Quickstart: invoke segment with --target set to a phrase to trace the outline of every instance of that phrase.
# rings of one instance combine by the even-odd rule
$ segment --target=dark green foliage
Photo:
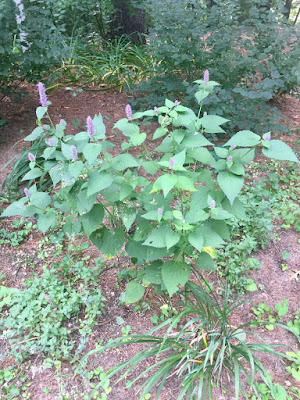
[[[52,12],[55,2],[52,0],[46,2],[39,0],[30,1],[24,0],[24,7],[25,19],[18,26],[16,20],[16,14],[19,15],[19,12],[12,0],[3,0],[0,5],[0,89],[4,94],[12,92],[10,91],[18,86],[18,82],[27,79],[28,81],[35,82],[48,71],[55,66],[60,64],[62,56],[68,54],[69,49],[65,42],[63,35],[63,27],[58,24],[56,25],[55,17]],[[20,34],[21,30],[27,34],[25,41],[20,41]]]
[[[286,26],[282,21],[282,15],[275,9],[268,10],[261,1],[254,1],[246,8],[240,0],[214,1],[212,7],[207,7],[203,2],[182,0],[175,2],[171,0],[148,0],[147,5],[152,24],[149,34],[149,50],[160,64],[156,72],[159,77],[142,83],[136,90],[143,95],[141,100],[159,106],[164,95],[170,98],[184,98],[187,103],[195,106],[193,96],[195,89],[193,83],[208,68],[212,79],[220,83],[222,87],[216,87],[212,96],[205,100],[202,108],[212,114],[220,115],[237,122],[240,129],[252,129],[259,132],[274,125],[278,120],[277,110],[266,106],[266,103],[279,93],[287,93],[295,89],[297,82],[297,69],[299,49],[297,42],[297,30]],[[236,125],[231,123],[231,132],[236,131]],[[189,95],[185,96],[187,86]]]

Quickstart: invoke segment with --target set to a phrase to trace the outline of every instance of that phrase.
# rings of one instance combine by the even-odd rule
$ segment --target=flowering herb
[[[34,162],[35,160],[35,156],[30,152],[29,151],[28,156],[29,161]]]
[[[158,208],[158,214],[161,215],[163,214],[163,212],[161,208]]]
[[[204,84],[207,84],[209,81],[209,71],[207,70],[205,70],[204,75],[204,79],[203,77]]]
[[[158,109],[155,105],[154,110],[155,114],[158,114]]]
[[[132,109],[130,105],[128,103],[125,108],[125,112],[128,120],[131,120],[132,118]]]
[[[39,98],[41,106],[43,107],[47,107],[48,105],[48,98],[47,100],[45,85],[41,82],[40,81],[37,85],[38,90],[39,94]]]
[[[60,119],[59,125],[60,124],[66,126],[66,121],[64,119]]]
[[[95,128],[92,118],[89,116],[88,116],[86,121],[86,125],[88,133],[91,139],[95,134]]]
[[[53,147],[54,145],[53,139],[51,138],[49,138],[48,142],[49,146]]]
[[[174,167],[174,159],[172,156],[169,161],[170,163],[170,168],[173,169]]]
[[[30,194],[28,188],[24,188],[24,193],[27,198],[31,197],[30,196]]]
[[[175,105],[176,107],[179,103],[177,99],[175,101]]]
[[[210,204],[210,208],[213,209],[215,208],[216,204],[215,200],[212,200]]]
[[[271,137],[270,133],[269,135],[268,133],[264,138],[265,141],[270,141]]]
[[[228,162],[232,162],[232,156],[228,156],[227,160]]]
[[[71,145],[70,148],[70,153],[73,161],[76,161],[78,158],[78,152],[75,146],[73,145]]]

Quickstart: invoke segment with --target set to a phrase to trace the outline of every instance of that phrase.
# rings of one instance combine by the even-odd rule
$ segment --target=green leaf
[[[158,128],[157,128],[153,135],[153,140],[157,139],[165,135],[168,131],[168,129],[164,127],[160,127]]]
[[[163,282],[166,287],[170,297],[179,290],[179,285],[183,287],[186,283],[190,274],[190,268],[187,264],[183,263],[177,263],[173,261],[168,261],[163,264],[162,270],[162,278]]]
[[[13,203],[6,208],[1,215],[1,217],[7,217],[17,215],[23,215],[27,208],[25,204],[23,203],[28,199],[22,198],[24,199],[20,199],[20,200]]]
[[[157,192],[158,192],[161,190],[163,190],[164,195],[165,199],[167,195],[174,186],[175,186],[177,182],[177,178],[175,175],[167,174],[166,174],[161,176],[154,182],[153,187],[150,193]]]
[[[47,193],[41,192],[34,192],[30,197],[30,203],[35,206],[41,209],[45,209],[51,202],[51,198]]]
[[[106,136],[106,128],[103,122],[103,119],[100,113],[99,114],[94,116],[93,121],[95,129],[95,134],[94,138],[98,140],[100,139],[104,139]]]
[[[140,146],[145,140],[147,136],[146,133],[134,133],[130,138],[131,143],[135,146]]]
[[[161,273],[161,268],[163,264],[164,263],[160,260],[156,260],[158,261],[155,261],[148,266],[146,267],[145,274],[145,278],[150,282],[153,284],[161,284],[161,278],[162,280]]]
[[[97,158],[102,150],[102,146],[101,143],[89,143],[83,148],[82,152],[88,163],[90,165],[94,164]]]
[[[229,120],[219,116],[215,115],[206,115],[201,118],[200,121],[201,124],[207,133],[222,133],[225,131],[219,126],[221,125],[229,121]]]
[[[238,132],[233,136],[231,138],[224,146],[230,146],[230,145],[242,147],[250,147],[255,146],[259,144],[261,139],[259,135],[256,134],[251,131],[245,130],[243,130]]]
[[[88,195],[89,196],[93,194],[98,193],[107,188],[112,184],[114,179],[113,175],[110,174],[105,172],[100,172],[97,170],[93,170],[89,177],[87,193]]]
[[[229,200],[232,205],[234,203],[233,202],[238,195],[243,186],[244,182],[244,180],[242,176],[238,176],[227,171],[221,171],[218,175],[217,180],[220,187],[226,196]]]
[[[27,141],[33,141],[40,137],[44,132],[44,128],[41,126],[39,126],[35,128],[31,134],[27,136],[24,140]]]
[[[56,219],[55,215],[53,214],[43,214],[38,217],[37,225],[38,229],[44,233],[55,223]]]
[[[43,118],[47,111],[47,107],[43,107],[39,106],[38,108],[37,106],[36,113],[37,118],[39,121]]]
[[[167,247],[167,250],[168,249],[176,244],[180,239],[180,234],[174,231],[169,227],[167,226],[162,226],[164,227],[159,227],[153,231],[143,244],[149,246],[158,248],[162,248]]]
[[[208,149],[204,147],[200,147],[200,148],[193,149],[193,148],[188,150],[188,156],[189,156],[198,161],[204,164],[207,164],[213,167],[215,167],[216,161],[209,150]]]
[[[134,280],[128,283],[125,293],[125,302],[126,304],[130,304],[138,302],[144,295],[145,291],[144,287],[139,283],[136,281]]]
[[[207,207],[208,205],[208,191],[205,187],[201,186],[197,186],[197,191],[192,194],[191,198],[190,211],[194,213],[197,211],[195,210],[203,209]]]
[[[214,147],[214,149],[215,153],[219,156],[218,157],[222,158],[226,158],[227,157],[229,153],[228,149],[223,148],[219,147]]]
[[[262,153],[266,156],[274,159],[286,161],[299,162],[295,154],[288,145],[281,141],[277,140],[271,140],[270,142],[269,140],[270,147],[268,148],[264,148],[262,149]]]
[[[92,208],[95,202],[97,195],[95,194],[89,196],[87,192],[87,189],[82,189],[77,193],[76,200],[76,207],[79,214],[82,215],[89,212]]]
[[[126,211],[126,214],[125,214],[121,216],[123,224],[125,227],[127,232],[129,231],[136,218],[136,210],[132,208],[128,208]]]
[[[95,231],[94,231],[90,237],[90,239],[97,248],[108,258],[113,258],[122,248],[124,243],[125,237],[123,230],[119,228],[115,229],[108,229],[104,227]]]
[[[130,138],[131,136],[135,134],[139,134],[139,127],[135,123],[127,122],[129,121],[125,118],[120,120],[115,124],[114,128],[117,128],[122,131],[122,133],[126,136]]]
[[[67,160],[72,160],[72,157],[70,151],[71,145],[65,144],[65,143],[61,141],[61,149],[64,156]]]
[[[137,162],[132,155],[128,154],[121,154],[113,158],[113,160],[111,164],[112,168],[113,168],[119,171],[122,171],[128,168],[138,167],[138,163]]]
[[[199,228],[197,229],[196,229],[188,235],[188,239],[189,243],[201,253],[202,248],[204,243],[204,238],[202,230]]]
[[[214,270],[214,261],[212,257],[207,253],[206,252],[202,252],[198,257],[196,260],[196,266],[201,270],[207,270],[211,271]]]
[[[72,176],[73,176],[76,180],[81,173],[83,168],[83,162],[80,160],[70,164],[69,163],[68,170]]]
[[[145,170],[148,173],[152,175],[154,175],[158,170],[159,169],[156,164],[152,161],[143,161],[142,166]]]
[[[89,212],[80,216],[79,220],[82,224],[84,231],[87,235],[91,235],[99,226],[102,222],[104,217],[104,211],[103,207],[99,204],[95,204]]]
[[[177,179],[177,183],[176,181],[175,187],[180,189],[189,191],[196,192],[197,190],[194,185],[192,181],[188,178],[184,176],[178,176]]]
[[[40,168],[36,167],[26,173],[22,179],[22,181],[35,179],[41,176],[42,176],[43,172]]]
[[[209,218],[209,214],[204,211],[205,210],[197,209],[195,211],[195,209],[191,207],[191,210],[187,213],[185,217],[185,221],[190,224],[193,224],[198,223],[198,222],[207,220]]]
[[[248,283],[245,287],[246,290],[249,291],[257,291],[258,289],[256,284],[252,279],[248,279]]]
[[[198,133],[199,134],[191,134],[185,137],[181,143],[181,145],[187,148],[201,147],[204,146],[212,146],[213,144],[207,140],[204,136]]]

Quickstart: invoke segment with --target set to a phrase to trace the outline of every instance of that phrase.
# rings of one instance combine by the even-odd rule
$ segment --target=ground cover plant
[[[127,385],[129,387],[135,382],[147,375],[147,378],[140,388],[141,392],[139,399],[144,399],[146,394],[155,386],[157,386],[156,399],[158,399],[161,391],[167,379],[175,375],[181,383],[182,388],[177,398],[200,399],[204,398],[207,393],[212,400],[212,387],[219,384],[225,370],[230,378],[234,379],[235,387],[235,398],[240,399],[240,390],[244,397],[248,398],[247,392],[241,379],[242,375],[246,376],[249,389],[253,389],[255,395],[259,395],[255,382],[255,374],[259,375],[274,396],[278,390],[278,386],[274,385],[264,367],[256,356],[256,352],[266,352],[278,357],[282,362],[282,357],[290,357],[295,362],[295,355],[291,353],[285,354],[279,351],[281,345],[271,346],[265,343],[246,343],[249,324],[237,327],[230,325],[228,318],[234,310],[242,305],[243,301],[229,302],[229,290],[225,294],[224,302],[220,304],[215,294],[210,295],[199,285],[189,281],[185,289],[185,297],[187,302],[184,309],[180,314],[169,319],[144,335],[129,335],[126,339],[120,338],[111,341],[106,345],[87,354],[82,361],[82,365],[86,364],[91,356],[95,354],[99,357],[105,351],[112,348],[126,346],[135,343],[142,343],[148,345],[131,359],[109,370],[95,390],[121,371],[126,370],[118,380],[127,379],[133,369],[140,363],[144,364],[146,359],[155,356],[155,363],[146,369],[132,381],[128,380]],[[168,328],[165,335],[160,337],[158,331],[167,326]],[[185,322],[183,326],[178,327],[182,318]],[[203,281],[201,274],[199,281]]]

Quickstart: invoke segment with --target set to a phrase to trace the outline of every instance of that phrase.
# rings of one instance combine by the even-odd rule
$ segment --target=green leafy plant
[[[113,157],[108,150],[114,146],[105,136],[106,129],[101,115],[86,118],[87,129],[73,136],[66,133],[66,123],[62,121],[54,127],[48,113],[48,102],[43,85],[38,85],[42,106],[37,108],[38,128],[24,140],[31,142],[42,141],[47,147],[35,153],[28,153],[30,171],[21,179],[30,183],[24,190],[24,196],[6,208],[1,217],[16,215],[27,216],[34,215],[37,219],[38,230],[45,232],[56,224],[57,218],[64,218],[63,231],[70,235],[84,232],[107,258],[113,258],[124,246],[133,263],[144,266],[147,282],[164,290],[171,296],[186,284],[191,274],[191,267],[194,263],[199,270],[213,270],[216,250],[231,240],[229,225],[231,219],[239,219],[245,208],[238,196],[244,184],[245,165],[253,160],[257,148],[262,148],[262,152],[266,157],[299,162],[291,149],[283,142],[271,139],[269,131],[261,137],[250,131],[240,131],[222,146],[214,146],[204,134],[223,132],[222,125],[228,121],[216,115],[202,114],[202,102],[219,83],[209,80],[207,70],[203,80],[196,81],[198,88],[196,95],[199,106],[198,115],[178,102],[166,100],[164,106],[133,114],[130,105],[125,108],[127,118],[120,119],[114,127],[117,138],[122,132],[123,138],[120,142],[122,153]],[[146,144],[147,133],[140,131],[140,124],[135,121],[156,117],[159,124],[153,135],[153,140],[160,139],[160,143],[151,155]],[[145,290],[144,285],[133,279],[127,286],[125,299],[127,304],[135,302],[142,298]],[[43,192],[33,181],[49,174],[54,189],[59,184],[58,193],[53,195],[52,189]],[[132,149],[140,151],[141,155],[136,158],[130,153]],[[42,123],[44,119],[50,121],[50,125]]]
[[[12,228],[17,230],[10,232],[5,229],[4,228],[0,229],[0,244],[9,244],[12,246],[19,246],[22,242],[26,241],[27,238],[32,229],[37,227],[31,222],[23,219],[19,219],[21,220],[14,220],[12,224]]]
[[[298,353],[291,352],[287,352],[287,355],[295,359],[292,363],[291,365],[286,367],[287,372],[289,372],[293,377],[295,379],[298,381],[300,381],[300,351],[296,352]]]
[[[107,377],[110,379],[121,371],[126,370],[118,380],[127,378],[137,365],[144,362],[149,357],[156,357],[156,362],[150,366],[130,382],[130,386],[148,374],[151,374],[144,382],[140,389],[140,399],[155,386],[157,400],[168,377],[176,375],[180,383],[181,390],[178,399],[187,398],[203,398],[207,393],[212,400],[212,385],[214,380],[217,385],[226,372],[234,382],[236,400],[242,394],[247,398],[246,390],[241,378],[244,374],[250,387],[258,395],[254,379],[256,373],[269,386],[267,372],[255,354],[259,352],[267,352],[277,357],[282,361],[284,357],[289,357],[275,350],[278,345],[269,345],[265,343],[246,343],[247,332],[245,329],[249,324],[234,328],[228,321],[228,317],[237,307],[241,306],[244,302],[229,303],[228,291],[225,292],[224,302],[220,303],[214,294],[208,295],[202,287],[192,282],[187,282],[185,294],[187,303],[185,309],[178,315],[167,320],[144,335],[129,335],[127,343],[120,338],[111,341],[106,345],[87,354],[84,358],[83,363],[87,363],[90,356],[99,355],[109,349],[135,343],[140,344],[144,343],[146,347],[129,360],[118,365],[107,371]],[[162,328],[167,328],[165,335],[161,336],[156,333]],[[179,330],[174,332],[174,328],[180,321],[184,321]]]
[[[24,290],[2,287],[0,289],[0,309],[1,313],[0,324],[2,331],[2,338],[7,340],[9,344],[7,351],[19,361],[38,352],[48,352],[59,356],[69,357],[76,341],[72,338],[72,331],[80,332],[80,342],[75,352],[80,353],[85,346],[93,326],[97,323],[97,319],[102,313],[104,299],[95,279],[99,272],[91,269],[85,265],[85,260],[79,261],[69,255],[64,257],[62,262],[55,263],[49,268],[45,264],[43,273],[40,277],[35,276],[26,281]],[[72,317],[77,317],[76,324],[72,327],[66,323]]]

